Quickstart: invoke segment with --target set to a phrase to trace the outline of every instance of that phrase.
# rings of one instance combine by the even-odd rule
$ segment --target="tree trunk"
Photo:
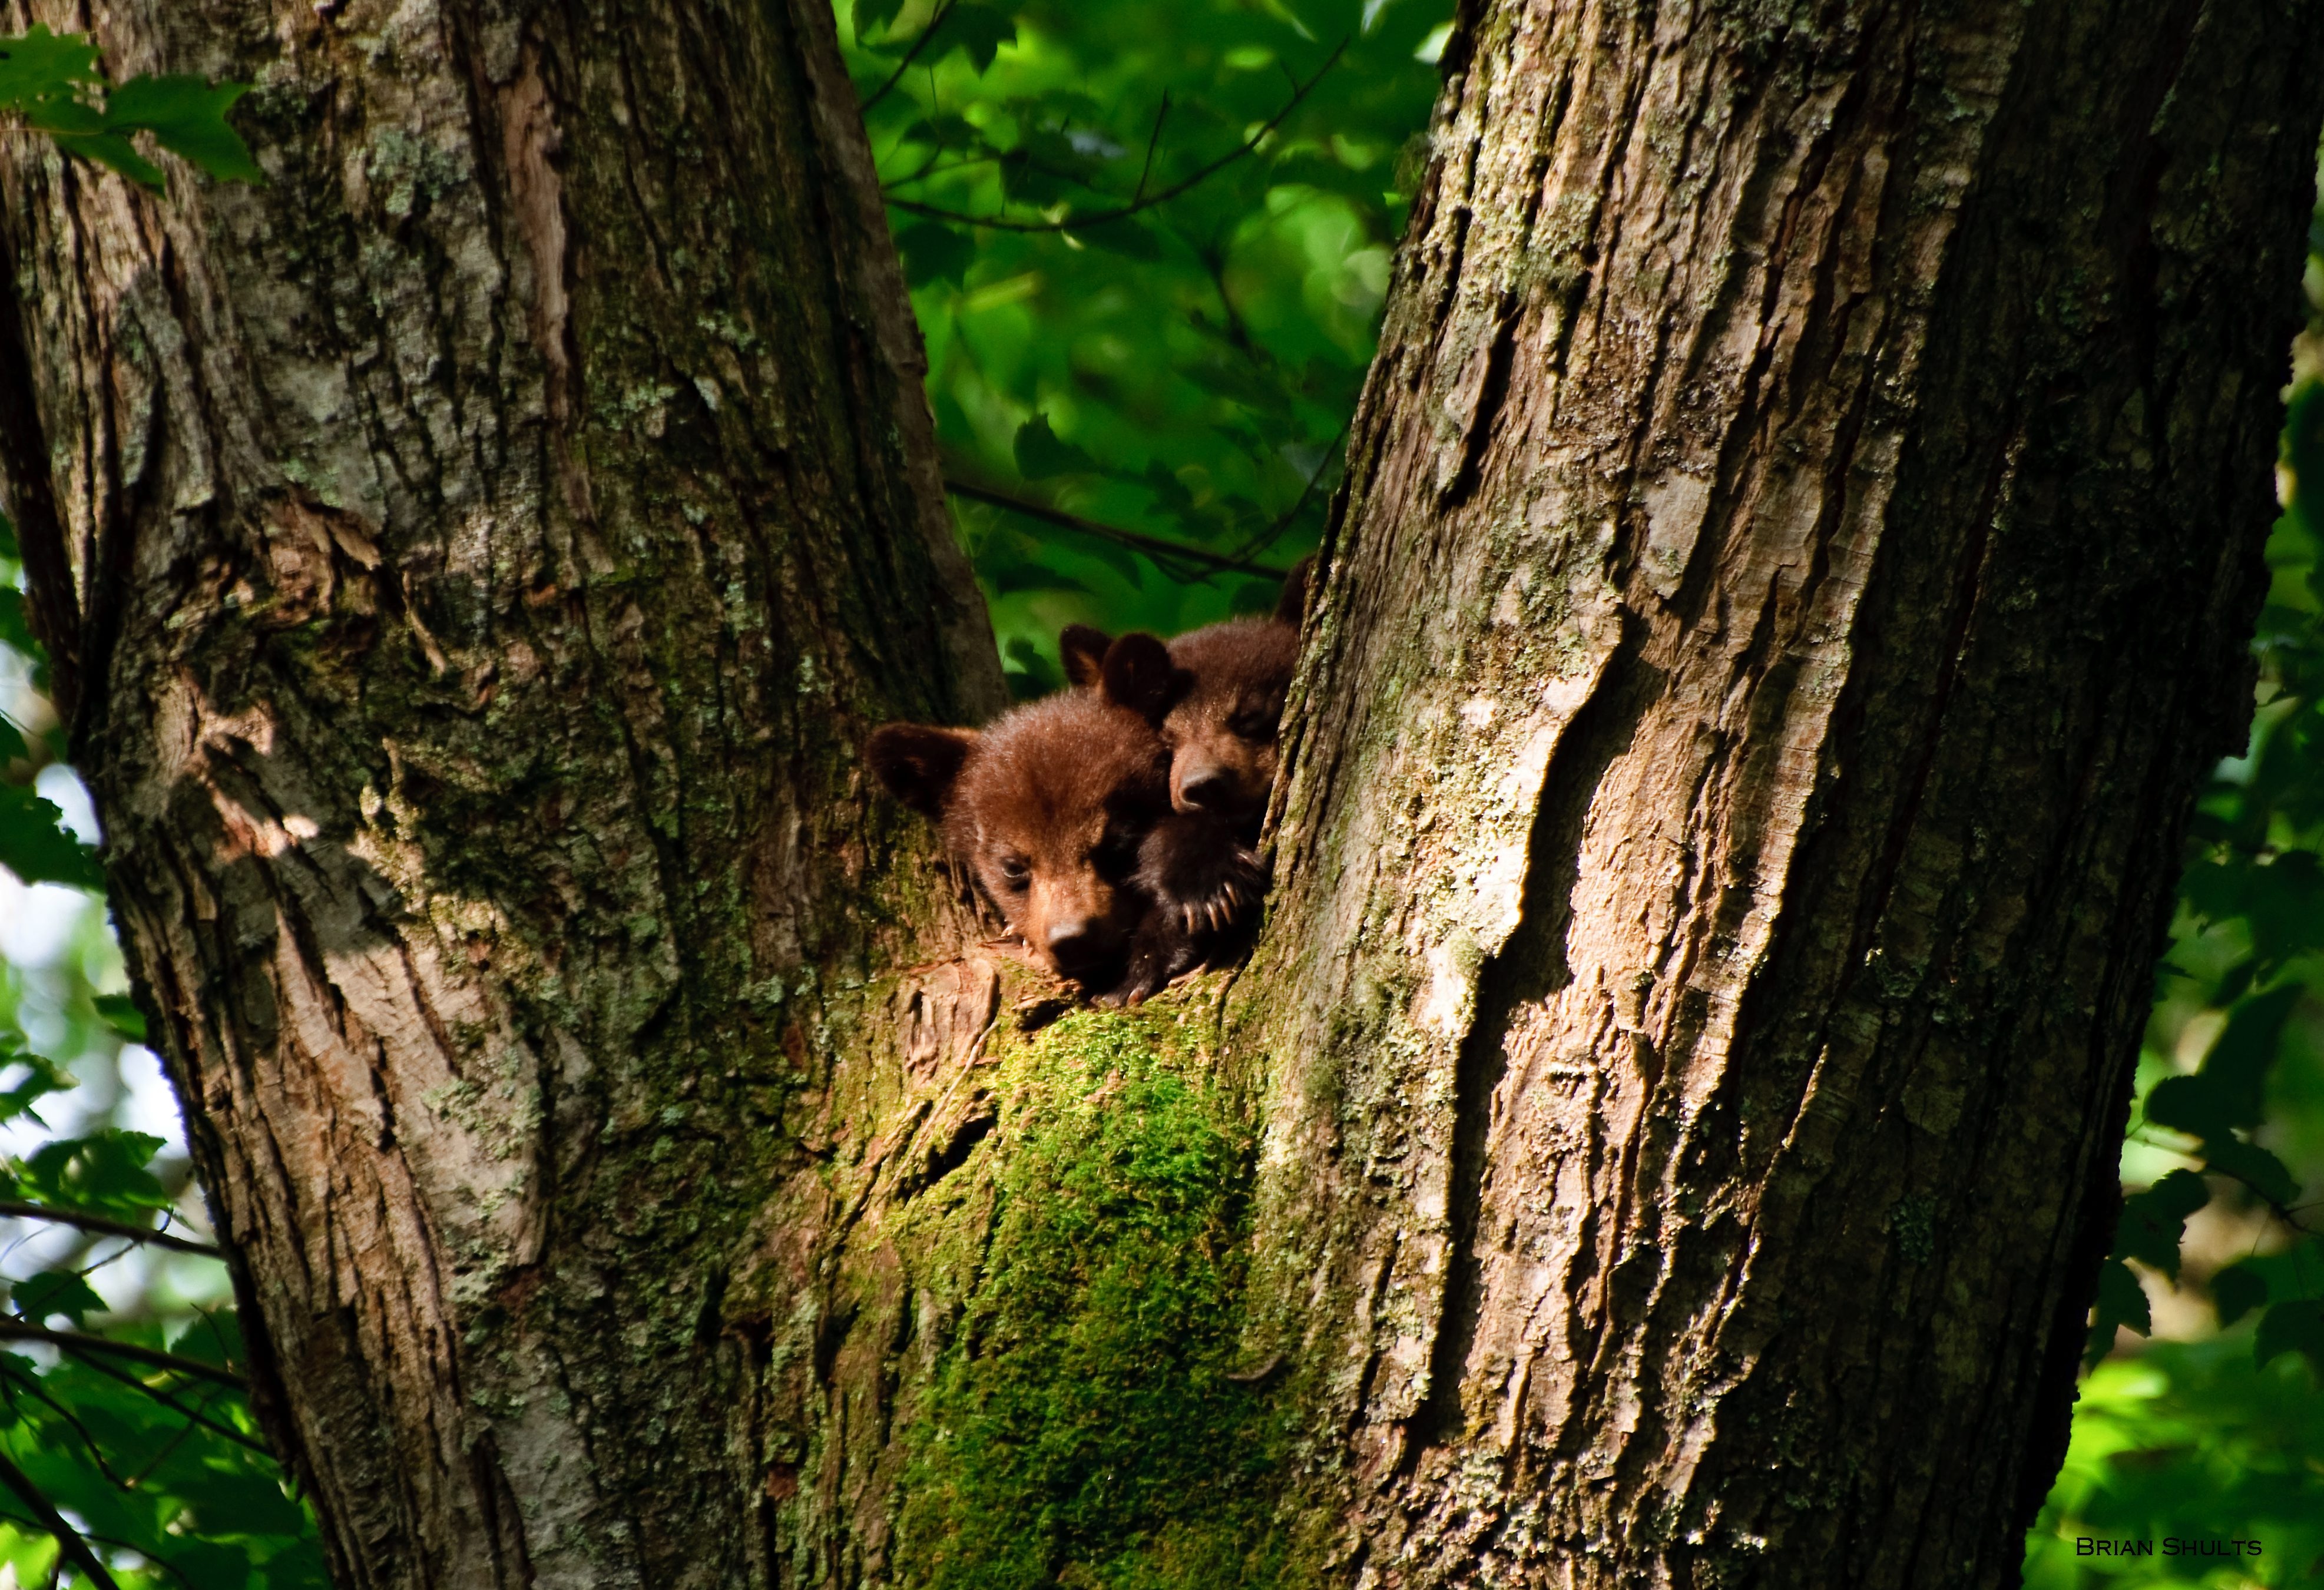
[[[767,1583],[770,1451],[798,1438],[764,1327],[721,1312],[757,1219],[814,1230],[815,1163],[877,1126],[848,1091],[895,1074],[890,987],[866,979],[964,933],[913,822],[866,796],[854,749],[866,725],[900,715],[973,722],[1002,702],[998,657],[941,499],[919,350],[826,1],[549,8],[493,1],[151,0],[97,12],[96,33],[114,74],[187,70],[258,85],[237,115],[271,179],[262,188],[177,179],[158,201],[20,138],[6,146],[4,225],[22,312],[5,342],[11,484],[80,763],[102,812],[115,913],[235,1272],[263,1412],[316,1499],[337,1581],[350,1586]],[[15,5],[8,26],[87,24],[72,6]]]
[[[1294,1357],[1302,1406],[1348,1444],[1302,1484],[1312,1551],[1360,1585],[2014,1585],[2026,1527],[2056,1471],[2098,1264],[2110,1241],[2128,1085],[2196,780],[2246,721],[2273,451],[2324,97],[2324,14],[2306,0],[1646,5],[1497,0],[1466,8],[1354,443],[1286,744],[1271,933],[1240,984],[1235,1027],[1265,1099],[1252,1345]]]
[[[313,1491],[341,1584],[366,1586],[1198,1583],[1868,1585],[2007,1582],[2056,1456],[2111,1191],[2131,1057],[2192,781],[2236,721],[2324,69],[2324,28],[2307,0],[1983,0],[1651,9],[1510,1],[1465,16],[1317,604],[1277,817],[1279,896],[1253,966],[1125,1017],[1003,1012],[1021,970],[959,946],[976,931],[916,825],[864,790],[852,747],[883,718],[976,719],[1001,701],[991,643],[943,517],[914,335],[821,0],[546,9],[500,0],[139,0],[100,19],[110,68],[239,77],[269,186],[141,196],[19,140],[0,161],[0,226],[23,301],[0,332],[0,430],[40,619],[103,817],[116,914],[236,1271],[263,1417]]]

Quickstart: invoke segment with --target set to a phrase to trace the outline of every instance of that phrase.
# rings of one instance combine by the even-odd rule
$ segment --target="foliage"
[[[2092,1374],[2082,1386],[2071,1447],[2041,1527],[2030,1536],[2024,1582],[2029,1590],[2064,1590],[2094,1583],[2167,1590],[2314,1583],[2324,1557],[2324,1507],[2319,1506],[2318,1431],[2324,1429],[2324,1393],[2304,1366],[2284,1358],[2255,1370],[2247,1342],[2239,1336],[2191,1343],[2159,1343],[2136,1359],[2111,1359]],[[2153,1556],[2101,1557],[2078,1549],[2080,1539],[2154,1542]],[[2259,1554],[2200,1555],[2237,1539],[2259,1543]]]
[[[97,50],[85,34],[55,34],[37,24],[23,36],[0,39],[0,112],[31,131],[47,134],[61,150],[109,168],[143,187],[159,191],[167,183],[163,171],[137,150],[134,135],[146,133],[157,145],[214,176],[252,181],[263,179],[246,146],[224,116],[249,86],[239,84],[209,85],[188,76],[141,76],[110,87],[99,68]]]
[[[98,1075],[118,1063],[139,1026],[118,997],[97,991],[121,979],[119,961],[92,904],[67,951],[48,967],[0,967],[0,1129],[23,1148],[0,1159],[0,1210],[19,1225],[2,1274],[7,1302],[0,1316],[0,1556],[22,1584],[41,1583],[58,1565],[58,1544],[40,1510],[51,1505],[120,1585],[242,1590],[254,1583],[286,1589],[325,1583],[313,1527],[261,1443],[238,1385],[241,1344],[220,1262],[181,1235],[176,1239],[196,1252],[156,1250],[133,1234],[167,1229],[186,1186],[181,1164],[161,1162],[161,1138],[115,1126],[103,1102],[68,1132],[41,1113],[78,1103],[75,1071]]]
[[[1268,1483],[1282,1457],[1281,1438],[1257,1384],[1232,1377],[1244,1271],[1252,1140],[1201,1062],[1168,1058],[1154,1016],[1084,1012],[1060,1021],[1030,1047],[1017,1115],[1007,1124],[990,1249],[912,1440],[902,1526],[906,1581],[955,1590],[1003,1590],[1060,1583],[1120,1590],[1228,1590],[1273,1582],[1277,1544],[1269,1532]]]
[[[124,994],[99,989],[122,981],[117,950],[97,931],[47,978],[0,962],[0,1130],[30,1148],[0,1159],[0,1212],[23,1228],[0,1273],[0,1560],[14,1582],[243,1590],[256,1583],[286,1590],[326,1583],[314,1526],[260,1440],[241,1389],[241,1340],[232,1308],[198,1305],[227,1291],[216,1250],[178,1236],[158,1264],[151,1244],[184,1191],[155,1173],[162,1138],[111,1126],[103,1109],[82,1131],[55,1135],[39,1107],[77,1087],[73,1065],[112,1067],[143,1027]],[[248,150],[224,117],[246,86],[148,75],[109,87],[88,39],[40,28],[0,41],[0,115],[152,190],[165,186],[164,172],[137,147],[137,134],[215,177],[261,180]],[[19,881],[94,891],[103,881],[94,853],[32,781],[65,749],[45,704],[42,658],[26,623],[14,527],[0,515],[0,680],[15,676],[17,720],[0,715],[0,864]],[[26,1033],[35,1015],[44,1032],[37,1043]]]
[[[852,0],[839,16],[932,366],[929,388],[955,508],[1019,694],[1056,686],[1057,630],[1072,620],[1170,632],[1272,603],[1280,571],[1315,544],[1363,376],[1435,84],[1449,0],[1216,0],[1074,5],[1050,0]]]

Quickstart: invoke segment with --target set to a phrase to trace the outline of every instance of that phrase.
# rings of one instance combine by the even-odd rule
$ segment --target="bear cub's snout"
[[[1210,625],[1168,642],[1138,632],[1116,639],[1078,624],[1066,629],[1060,646],[1074,689],[1009,711],[982,731],[902,722],[877,729],[866,745],[866,759],[892,794],[936,823],[952,854],[968,864],[981,889],[1037,959],[1103,1003],[1133,1003],[1240,940],[1265,894],[1267,875],[1253,849],[1277,767],[1276,737],[1297,649],[1307,564],[1290,575],[1274,617]]]

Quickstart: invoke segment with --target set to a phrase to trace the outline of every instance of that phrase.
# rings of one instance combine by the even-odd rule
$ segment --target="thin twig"
[[[100,1590],[119,1590],[118,1585],[91,1546],[17,1466],[0,1451],[0,1483],[14,1493],[49,1533],[57,1540],[61,1555],[71,1559]]]
[[[20,1201],[0,1200],[0,1218],[44,1220],[69,1226],[100,1235],[122,1236],[210,1258],[224,1258],[221,1250],[215,1245],[97,1215]]]
[[[124,1484],[124,1489],[132,1489],[152,1475],[181,1446],[196,1426],[196,1420],[190,1419],[134,1475]],[[222,1392],[222,1388],[215,1388],[205,1396],[204,1409]]]
[[[122,1489],[131,1488],[131,1484],[114,1472],[97,1439],[73,1411],[47,1392],[37,1374],[28,1373],[19,1363],[6,1365],[8,1380],[62,1420],[80,1438],[98,1473],[110,1483]]]
[[[1299,497],[1289,509],[1253,538],[1233,551],[1232,556],[1247,558],[1269,547],[1290,528],[1311,500],[1319,483],[1329,471],[1346,439],[1352,423],[1351,416],[1329,447],[1324,456],[1309,477]]]
[[[175,1400],[166,1392],[123,1372],[94,1356],[74,1352],[74,1361],[143,1393],[216,1434],[272,1461],[274,1454],[262,1442]]]
[[[921,51],[935,37],[958,0],[946,0],[932,18],[928,25],[908,49],[889,78],[861,104],[860,113],[868,113],[893,88]]]
[[[1147,182],[1149,177],[1164,122],[1170,106],[1169,93],[1166,88],[1161,97],[1139,180],[1132,197],[1133,204],[1142,198]]]
[[[0,1340],[38,1341],[75,1352],[104,1353],[195,1377],[206,1379],[239,1390],[247,1390],[246,1379],[230,1370],[167,1351],[115,1340],[86,1332],[51,1329],[14,1320],[0,1320]]]
[[[169,1558],[154,1556],[134,1543],[91,1530],[84,1530],[84,1538],[91,1542],[134,1553],[149,1564],[167,1571],[180,1584],[193,1590],[193,1581]],[[0,1508],[0,1519],[14,1523],[28,1522]],[[58,1575],[52,1571],[51,1585],[56,1582]],[[60,1570],[62,1565],[60,1560],[57,1567]]]
[[[1078,231],[1123,219],[1180,196],[1231,164],[1256,152],[1261,142],[1293,113],[1326,73],[1335,65],[1351,41],[1345,37],[1318,69],[1279,111],[1242,143],[1175,184],[1115,209],[1060,221],[1034,223],[1010,220],[998,215],[982,216],[891,197],[885,201],[895,208],[958,224],[1026,234]]]
[[[1286,571],[1089,519],[1023,497],[947,476],[944,483],[948,492],[1159,556],[1182,559],[1221,572],[1241,573],[1280,580]]]

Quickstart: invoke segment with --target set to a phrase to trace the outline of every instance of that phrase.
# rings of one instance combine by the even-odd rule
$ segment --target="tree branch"
[[[906,52],[888,79],[862,102],[858,114],[867,114],[892,90],[925,47],[935,38],[958,0],[946,0]]]
[[[212,1245],[100,1216],[49,1206],[9,1200],[0,1200],[0,1218],[45,1220],[70,1226],[93,1233],[124,1237],[202,1256],[223,1259],[222,1250]]]
[[[1130,201],[1134,204],[1142,200],[1146,185],[1149,178],[1161,132],[1170,104],[1169,92],[1166,89],[1161,96],[1139,180]]]
[[[72,1356],[85,1366],[136,1391],[216,1434],[273,1462],[275,1456],[265,1444],[180,1402],[162,1390],[119,1370],[95,1355],[74,1351]]]
[[[94,1549],[22,1470],[0,1452],[0,1482],[15,1493],[43,1528],[57,1539],[61,1554],[71,1560],[101,1590],[119,1590],[118,1585]]]
[[[1026,222],[1009,220],[1000,216],[979,216],[891,196],[885,201],[894,208],[957,224],[1026,234],[1078,231],[1123,219],[1176,198],[1231,164],[1249,155],[1291,115],[1341,58],[1351,40],[1345,37],[1307,82],[1300,85],[1281,110],[1242,143],[1175,184],[1111,210],[1059,221]]]
[[[228,1369],[168,1351],[114,1340],[83,1331],[56,1330],[15,1320],[0,1320],[0,1341],[17,1340],[42,1342],[77,1353],[105,1353],[246,1391],[248,1383],[243,1376]]]
[[[1241,573],[1275,579],[1284,578],[1288,571],[1095,521],[1002,491],[947,476],[944,483],[947,492],[1148,553],[1151,556],[1182,559],[1220,572]]]

